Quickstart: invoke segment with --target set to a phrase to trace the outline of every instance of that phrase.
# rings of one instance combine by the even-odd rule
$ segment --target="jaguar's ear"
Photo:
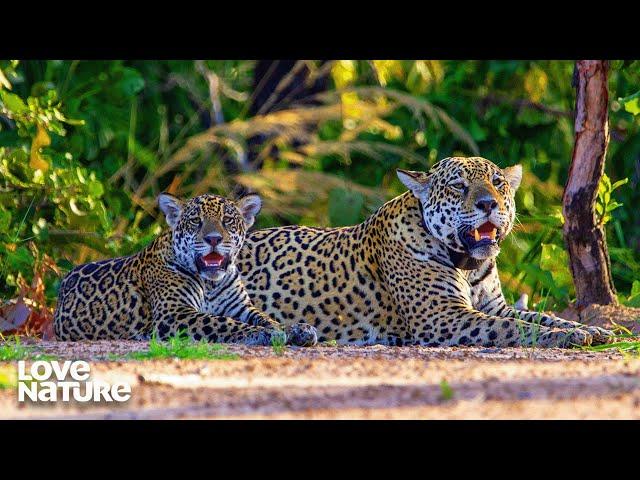
[[[428,190],[430,185],[430,176],[428,173],[422,172],[399,169],[397,169],[397,175],[401,182],[417,197],[424,196]]]
[[[262,205],[262,201],[260,197],[256,194],[252,193],[245,196],[238,200],[237,204],[247,226],[247,228],[253,225],[256,216],[261,209]]]
[[[177,224],[184,205],[183,201],[168,193],[164,192],[159,195],[158,200],[159,208],[165,215],[168,225],[173,229]]]
[[[523,172],[522,165],[519,164],[514,166],[504,168],[503,171],[505,177],[510,184],[511,188],[514,192],[518,189],[521,183]]]

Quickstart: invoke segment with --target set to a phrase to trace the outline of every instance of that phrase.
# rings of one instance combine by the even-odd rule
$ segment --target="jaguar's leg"
[[[507,304],[503,294],[497,269],[494,260],[486,262],[479,270],[471,274],[470,281],[473,307],[477,310],[488,315],[522,320],[529,323],[552,329],[579,330],[588,332],[591,336],[594,344],[613,342],[613,332],[598,327],[588,326],[575,322],[570,321],[542,312],[530,311],[514,308]]]
[[[591,334],[581,329],[559,329],[546,327],[518,319],[488,315],[468,307],[456,305],[442,310],[437,316],[431,316],[427,322],[413,323],[413,329],[417,332],[413,335],[419,343],[425,345],[457,345],[506,347],[529,346],[552,347],[570,347],[576,345],[589,345],[592,341]]]
[[[528,322],[551,328],[557,328],[569,330],[574,329],[579,329],[587,332],[592,335],[594,344],[612,343],[614,337],[614,333],[601,327],[584,325],[580,323],[563,319],[547,313],[512,309],[511,308],[506,312],[506,316],[517,318]]]
[[[267,346],[271,345],[274,338],[280,338],[286,342],[286,334],[281,330],[252,325],[224,316],[217,316],[199,312],[194,309],[185,308],[172,314],[164,315],[155,322],[159,338],[163,340],[184,331],[187,335],[196,340],[205,339],[211,342],[226,343],[240,343],[248,345],[262,345]]]
[[[271,318],[265,313],[256,308],[250,301],[246,292],[242,288],[242,296],[239,300],[242,309],[238,312],[224,312],[227,313],[232,313],[243,321],[249,324],[266,328],[272,330],[284,330],[287,338],[287,344],[298,346],[312,346],[317,344],[317,331],[314,327],[305,323],[296,323],[285,327],[275,320]]]

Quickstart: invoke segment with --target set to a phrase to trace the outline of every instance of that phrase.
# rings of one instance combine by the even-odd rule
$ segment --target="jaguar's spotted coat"
[[[456,157],[441,160],[427,173],[398,170],[399,179],[411,190],[385,204],[362,224],[341,228],[318,228],[290,226],[260,230],[250,233],[238,257],[238,266],[252,301],[276,320],[288,325],[304,320],[318,329],[320,341],[335,339],[340,343],[367,344],[375,343],[392,344],[514,346],[519,345],[562,346],[609,341],[611,332],[535,312],[517,311],[505,303],[495,263],[500,243],[512,228],[515,216],[514,194],[521,181],[522,171],[520,166],[501,169],[488,160],[478,157],[466,158]]]

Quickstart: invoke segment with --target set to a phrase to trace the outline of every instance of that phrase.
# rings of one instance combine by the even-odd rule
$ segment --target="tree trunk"
[[[592,304],[617,305],[616,291],[612,280],[610,263],[604,228],[596,219],[595,206],[599,183],[603,175],[606,153],[609,139],[608,120],[608,62],[599,60],[581,60],[576,62],[574,74],[574,83],[576,94],[575,140],[570,170],[563,197],[564,235],[570,258],[570,265],[575,286],[577,299],[575,305],[579,310]]]

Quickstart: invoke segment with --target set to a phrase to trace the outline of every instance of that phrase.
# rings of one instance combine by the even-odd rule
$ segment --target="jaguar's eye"
[[[465,190],[466,186],[463,182],[458,182],[450,184],[451,187],[457,190],[461,191]]]
[[[498,186],[502,184],[502,179],[499,177],[494,177],[492,182],[494,186]]]

